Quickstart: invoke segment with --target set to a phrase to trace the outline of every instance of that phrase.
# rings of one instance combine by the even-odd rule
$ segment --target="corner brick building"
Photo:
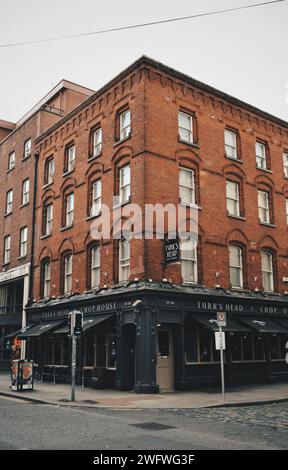
[[[13,339],[16,331],[26,326],[25,313],[24,309],[29,297],[30,269],[33,239],[34,213],[33,205],[35,174],[34,154],[35,150],[34,142],[36,138],[74,108],[81,102],[92,94],[91,90],[68,81],[63,80],[15,124],[0,120],[0,189],[1,194],[0,211],[0,348],[0,369],[9,367],[10,351],[6,348],[7,339]]]
[[[35,214],[35,243],[33,259],[33,298],[27,306],[28,329],[18,337],[28,340],[29,354],[36,362],[43,380],[69,381],[70,342],[67,336],[67,314],[73,310],[81,310],[84,316],[84,334],[79,342],[77,367],[79,383],[100,387],[114,386],[143,393],[171,390],[183,390],[205,385],[218,385],[220,380],[219,352],[215,350],[214,332],[217,328],[216,312],[227,312],[225,368],[228,383],[288,379],[288,371],[286,362],[288,325],[288,247],[287,243],[288,201],[288,123],[146,57],[142,57],[105,86],[43,133],[36,141],[38,171]],[[102,217],[102,206],[115,207],[112,196],[119,196],[122,210],[129,201],[144,209],[145,204],[171,204],[197,208],[199,224],[198,242],[189,241],[186,245],[177,238],[171,242],[177,256],[171,262],[165,253],[170,241],[157,239],[116,239],[106,236],[99,242],[91,236],[90,228]]]

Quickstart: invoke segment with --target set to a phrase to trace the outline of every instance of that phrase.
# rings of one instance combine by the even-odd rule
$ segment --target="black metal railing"
[[[21,305],[0,305],[0,315],[11,314],[17,314],[22,312],[23,308],[23,306]]]

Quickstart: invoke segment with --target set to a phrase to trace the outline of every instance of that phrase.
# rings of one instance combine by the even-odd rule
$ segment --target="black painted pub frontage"
[[[288,379],[288,304],[285,297],[250,293],[238,293],[221,289],[209,289],[175,286],[166,283],[158,284],[152,283],[136,283],[116,289],[109,289],[31,305],[27,310],[28,329],[18,337],[27,341],[27,358],[35,360],[37,377],[41,380],[56,383],[70,383],[71,340],[68,336],[67,323],[68,313],[75,309],[83,312],[83,336],[78,340],[77,355],[77,381],[79,385],[97,388],[115,388],[121,390],[134,390],[139,393],[153,393],[176,390],[192,390],[197,388],[220,387],[220,354],[215,348],[214,332],[218,330],[216,318],[219,311],[227,313],[225,364],[226,385],[270,382]]]

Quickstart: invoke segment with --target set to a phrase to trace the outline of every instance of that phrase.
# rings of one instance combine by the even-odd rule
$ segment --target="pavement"
[[[66,406],[81,407],[125,409],[190,409],[211,407],[236,406],[264,404],[288,401],[288,383],[261,384],[259,385],[247,385],[239,387],[234,387],[226,390],[225,399],[223,403],[221,391],[211,389],[182,392],[176,392],[153,394],[137,394],[132,391],[102,390],[96,390],[89,388],[76,387],[75,402],[71,402],[71,386],[67,384],[56,384],[46,383],[36,380],[34,382],[34,390],[19,392],[11,391],[10,386],[10,373],[0,373],[0,396],[19,398],[23,400],[46,404]]]

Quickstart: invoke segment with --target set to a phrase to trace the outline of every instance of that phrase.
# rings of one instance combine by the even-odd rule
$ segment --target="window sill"
[[[2,267],[8,267],[10,264],[10,260],[9,262],[3,263],[2,262]]]
[[[89,156],[87,161],[88,161],[89,164],[90,162],[95,160],[101,156],[102,156],[102,150],[99,154],[95,155]]]
[[[86,217],[86,219],[87,221],[92,220],[102,215],[102,211],[101,210],[96,214],[94,214]]]
[[[42,235],[40,238],[40,240],[48,238],[52,236],[52,233],[50,233],[48,234]]]
[[[271,223],[267,223],[259,221],[259,224],[267,227],[276,228],[276,225]]]
[[[188,145],[194,148],[199,149],[200,147],[198,143],[191,142],[178,138],[178,142]]]
[[[113,210],[121,207],[125,205],[130,203],[131,201],[131,197],[128,197],[130,198],[126,201],[120,202],[119,203],[114,205],[112,208]]]
[[[27,256],[27,254],[25,254],[25,255],[17,257],[18,260],[21,260],[26,258]]]
[[[73,227],[73,224],[70,224],[72,225],[62,227],[60,228],[60,232],[62,232],[69,229]]]
[[[31,157],[31,152],[29,155],[25,156],[25,155],[22,157],[22,161],[24,161]]]
[[[272,170],[259,167],[256,165],[256,169],[259,170],[260,170],[267,173],[272,174],[273,174],[273,171]]]
[[[186,281],[184,282],[180,285],[185,286],[195,286],[199,287],[201,285],[197,282],[193,282]]]
[[[63,173],[62,176],[63,177],[65,177],[71,174],[75,171],[75,166],[74,168],[70,170]]]
[[[52,182],[44,184],[42,187],[42,189],[45,189],[51,186],[54,182],[53,180]]]
[[[6,213],[5,212],[4,217],[8,217],[8,216],[12,215],[13,211],[12,211],[8,213]]]
[[[11,173],[15,168],[15,165],[14,167],[7,170],[7,174]]]
[[[225,154],[225,158],[231,161],[238,163],[243,164],[243,160],[238,157],[239,158],[236,158],[230,157]]]
[[[130,134],[126,137],[122,139],[118,140],[114,143],[113,147],[115,147],[130,139],[131,137],[131,131]]]
[[[234,219],[245,221],[247,220],[246,218],[242,216],[238,216],[234,215],[228,213],[227,216]]]
[[[21,205],[18,207],[21,209],[29,205],[29,202],[26,203]]]
[[[193,209],[200,210],[202,210],[202,207],[196,204],[191,203],[187,203],[180,201],[180,205],[185,207],[189,207]]]

